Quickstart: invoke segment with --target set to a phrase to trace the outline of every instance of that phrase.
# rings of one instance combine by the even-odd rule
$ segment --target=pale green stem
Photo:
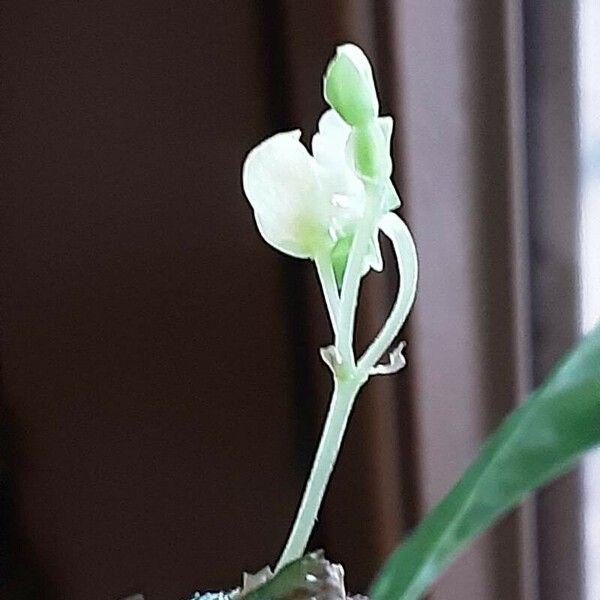
[[[340,297],[338,295],[330,256],[318,256],[315,260],[335,337],[335,345],[339,352],[342,361],[339,372],[334,370],[334,389],[328,414],[308,481],[289,537],[276,569],[278,570],[303,554],[318,514],[330,476],[338,455],[354,401],[359,389],[368,377],[368,373],[364,376],[357,371],[353,351],[354,324],[364,260],[375,225],[375,221],[380,215],[381,187],[373,184],[366,184],[366,209],[355,233],[346,268]]]
[[[339,311],[340,299],[332,263],[328,254],[326,255],[318,255],[315,259],[315,263],[320,282],[323,292],[330,320],[334,334],[337,338],[338,329]]]
[[[280,570],[285,565],[303,555],[315,522],[330,476],[338,455],[348,420],[360,385],[352,380],[341,381],[336,378],[334,382],[334,389],[328,415],[324,427],[313,465],[296,518],[286,545],[277,565],[276,571]]]
[[[342,362],[350,369],[354,369],[355,365],[353,348],[354,328],[360,283],[362,274],[364,258],[367,254],[370,240],[375,227],[375,221],[379,215],[381,200],[381,187],[375,184],[365,184],[366,202],[366,208],[355,233],[344,275],[340,299],[338,330],[338,335],[336,339],[336,346],[342,358]]]
[[[395,213],[387,213],[379,223],[379,227],[392,243],[396,257],[399,274],[399,289],[396,301],[385,324],[369,347],[358,361],[357,368],[358,372],[364,376],[368,376],[368,372],[380,359],[385,351],[390,347],[404,323],[413,304],[416,292],[418,269],[417,254],[413,238],[406,224]]]

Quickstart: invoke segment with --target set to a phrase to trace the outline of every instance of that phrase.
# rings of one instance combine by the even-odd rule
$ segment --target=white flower
[[[318,132],[313,136],[311,145],[314,158],[318,164],[324,186],[330,194],[330,201],[334,208],[331,214],[331,221],[330,228],[335,237],[335,241],[353,233],[356,221],[360,218],[364,209],[365,197],[364,184],[357,176],[351,166],[351,159],[348,148],[348,141],[351,131],[351,127],[347,125],[335,111],[331,109],[322,114],[318,124]]]
[[[296,130],[277,134],[262,142],[248,154],[243,167],[243,186],[247,197],[253,208],[258,229],[265,240],[280,251],[301,258],[313,257],[332,243],[328,229],[331,209],[330,200],[324,187],[318,165],[299,141],[301,131]]]
[[[330,62],[324,77],[324,96],[329,105],[336,110],[349,125],[363,125],[375,119],[379,112],[379,105],[371,66],[368,59],[364,53],[358,46],[349,43],[337,47],[335,56]]]
[[[312,258],[325,252],[330,252],[338,241],[352,236],[363,213],[366,200],[364,185],[353,169],[353,161],[348,144],[351,129],[334,110],[328,110],[321,116],[318,129],[312,140],[312,156],[300,141],[300,130],[278,133],[262,142],[248,154],[243,167],[243,188],[254,211],[258,229],[265,240],[280,251],[295,257]],[[382,266],[376,230],[371,250],[365,261],[365,272],[370,267],[380,270]],[[379,118],[381,129],[388,144],[391,136],[392,122],[390,117]],[[393,198],[385,201],[387,211],[399,204],[392,185]]]

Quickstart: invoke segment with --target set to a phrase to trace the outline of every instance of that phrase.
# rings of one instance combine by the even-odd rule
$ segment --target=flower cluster
[[[339,47],[326,72],[324,79],[324,98],[331,107],[322,115],[311,144],[312,155],[300,141],[301,132],[296,130],[275,134],[250,151],[243,166],[243,187],[254,212],[258,229],[265,240],[280,251],[295,257],[315,259],[326,254],[334,265],[339,285],[357,227],[363,217],[368,202],[379,201],[377,212],[381,215],[400,206],[400,200],[390,180],[392,167],[390,149],[393,121],[389,116],[381,117],[371,68],[365,54],[351,43]],[[363,274],[370,269],[381,270],[382,262],[375,226],[367,254],[364,258]],[[376,201],[365,189],[375,185],[379,190]]]

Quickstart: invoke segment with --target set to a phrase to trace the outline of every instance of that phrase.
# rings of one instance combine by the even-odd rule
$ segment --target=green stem
[[[359,389],[368,377],[368,370],[358,370],[355,363],[353,345],[355,318],[364,259],[367,254],[369,242],[381,213],[382,189],[379,184],[365,184],[366,207],[355,233],[347,263],[341,292],[338,296],[330,255],[317,256],[315,262],[335,336],[335,346],[341,358],[341,364],[331,366],[334,373],[334,389],[328,414],[308,481],[289,537],[276,569],[280,568],[303,555],[318,514],[328,482],[339,452],[353,404]]]
[[[296,518],[286,545],[277,565],[276,571],[280,570],[285,565],[303,555],[315,522],[333,468],[340,450],[342,440],[351,411],[360,385],[353,380],[340,380],[336,378],[329,411],[324,427],[313,465]]]
[[[340,299],[333,269],[329,254],[324,255],[319,255],[315,258],[315,262],[320,282],[323,292],[330,320],[335,338],[338,334],[338,324]]]
[[[380,220],[379,227],[392,243],[396,257],[399,276],[399,288],[396,300],[388,318],[384,325],[374,340],[357,363],[357,370],[363,377],[367,376],[370,370],[380,359],[385,351],[390,347],[404,323],[413,304],[416,293],[418,270],[417,254],[413,238],[407,226],[399,216],[393,213],[388,213]]]
[[[338,329],[338,334],[336,338],[336,346],[346,366],[353,369],[355,365],[353,349],[354,328],[360,283],[361,279],[364,259],[367,254],[369,242],[375,227],[375,220],[379,217],[382,198],[381,190],[379,185],[365,183],[366,205],[365,211],[355,233],[347,263],[341,290]]]

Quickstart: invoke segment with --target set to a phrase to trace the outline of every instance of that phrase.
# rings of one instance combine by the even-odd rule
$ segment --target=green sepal
[[[385,138],[380,125],[376,120],[374,120],[364,125],[353,127],[348,142],[350,149],[355,171],[359,177],[372,181],[386,179],[391,176],[392,166],[388,145]]]
[[[346,44],[336,48],[336,54],[327,67],[323,83],[323,93],[326,101],[351,126],[363,125],[376,118],[379,111],[379,106],[371,67],[367,58],[360,48],[352,44]]]
[[[341,289],[351,247],[352,246],[353,236],[347,236],[340,239],[335,245],[331,253],[331,260],[338,289]]]

